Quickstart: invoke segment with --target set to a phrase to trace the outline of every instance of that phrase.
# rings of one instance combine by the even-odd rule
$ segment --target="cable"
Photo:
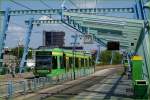
[[[13,22],[10,22],[10,24],[12,24],[22,27],[22,28],[26,28],[26,26]]]
[[[10,22],[10,24],[13,24],[23,28],[23,29],[28,27],[25,26],[14,22]],[[31,32],[34,33],[42,33],[40,32],[42,31],[38,30],[33,29],[35,30]],[[21,32],[24,33],[27,31],[25,30],[23,31]],[[10,33],[12,32],[7,32]],[[20,32],[20,31],[19,30],[19,32]]]
[[[51,7],[43,1],[41,0],[39,1],[44,5],[49,8],[53,8]]]
[[[14,3],[27,9],[32,10],[32,9],[27,6],[15,1],[11,0],[8,0]]]
[[[69,0],[71,4],[75,6],[76,8],[80,8],[71,0]]]

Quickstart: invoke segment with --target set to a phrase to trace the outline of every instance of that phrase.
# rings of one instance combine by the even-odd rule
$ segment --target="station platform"
[[[80,93],[79,95],[74,97],[74,100],[104,100],[102,99],[111,100],[134,100],[132,85],[131,80],[129,80],[127,76],[123,75],[114,74],[114,75],[109,76],[103,80],[99,82],[91,87],[87,88],[84,92]]]

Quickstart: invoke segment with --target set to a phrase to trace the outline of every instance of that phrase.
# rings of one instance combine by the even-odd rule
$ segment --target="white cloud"
[[[8,30],[7,35],[11,35],[9,34],[22,38],[24,33],[25,33],[26,27],[24,27],[24,28],[17,25],[10,25],[8,28]]]
[[[7,34],[6,37],[6,42],[5,40],[6,46],[11,47],[15,47],[17,44],[19,40],[23,40],[25,31],[26,29],[26,27],[24,27],[24,28],[18,25],[10,24],[8,28],[8,30],[6,34]]]
[[[81,0],[73,0],[75,1],[72,0],[73,3],[74,1],[74,5],[75,4],[80,8],[92,8],[96,7],[96,0],[89,0],[85,1]]]
[[[14,32],[24,32],[24,28],[23,28],[19,26],[14,25],[10,25],[8,28],[8,31],[13,33]]]
[[[90,1],[91,2],[86,2],[86,8],[92,8],[96,7],[96,2]]]

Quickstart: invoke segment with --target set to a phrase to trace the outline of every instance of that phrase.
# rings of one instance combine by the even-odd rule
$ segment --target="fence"
[[[27,79],[16,81],[9,80],[7,81],[0,81],[0,100],[6,100],[4,99],[8,100],[13,99],[15,96],[20,95],[25,95],[32,92],[36,92],[37,90],[44,89],[44,88],[53,86],[61,83],[66,81],[73,80],[73,72],[67,72],[69,73],[65,73],[58,76],[52,77],[45,77],[35,78]],[[77,70],[75,71],[76,79],[78,78],[92,74],[94,71],[94,69],[92,68],[86,68],[88,69],[83,69]]]
[[[15,67],[14,69],[13,68],[5,67],[0,67],[0,75],[3,75],[11,73],[12,70],[14,70],[15,74],[16,73],[19,73],[19,67]],[[25,72],[29,72],[33,70],[32,69],[28,67],[25,67]]]

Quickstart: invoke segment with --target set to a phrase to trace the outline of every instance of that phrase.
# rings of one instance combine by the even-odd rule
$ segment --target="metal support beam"
[[[137,5],[137,10],[139,14],[139,19],[145,20],[144,21],[144,28],[141,32],[140,37],[138,40],[135,52],[140,55],[143,56],[144,60],[143,58],[143,62],[144,62],[142,67],[143,67],[144,78],[148,80],[150,83],[150,75],[149,77],[150,73],[150,37],[149,33],[150,35],[149,24],[150,16],[149,18],[150,13],[150,9],[146,7],[149,5],[146,4],[145,6],[143,0],[138,0]],[[147,73],[147,77],[146,75]]]
[[[134,13],[134,9],[132,8],[81,8],[79,9],[67,9],[68,12],[81,13],[93,14],[102,13]],[[62,11],[62,9],[46,9],[40,10],[42,9],[39,9],[35,10],[11,10],[10,13],[11,16],[18,16],[22,15],[20,16],[27,15],[43,15],[41,14],[45,15],[49,15],[51,14],[56,15],[61,13]],[[5,11],[0,11],[0,15],[4,15],[5,13]]]
[[[70,24],[70,23],[62,19],[62,22],[68,26],[74,29],[83,34],[86,34],[87,32],[87,28],[79,25],[80,24],[78,24],[74,22],[74,24]],[[94,36],[93,37],[97,43],[98,43],[105,47],[107,45],[101,41],[101,40]]]
[[[83,22],[83,24],[80,24],[83,26],[92,28],[101,29],[105,29],[117,31],[123,31],[121,32],[127,31],[131,34],[136,33],[140,33],[141,32],[141,28],[143,27],[139,28],[129,28],[131,29],[124,27],[126,26],[119,26],[117,27],[112,25],[106,24],[108,25],[103,25],[99,23],[100,24],[96,23],[93,23],[89,21],[90,22]]]
[[[4,16],[3,25],[2,33],[0,33],[0,55],[1,59],[0,57],[0,61],[1,65],[2,63],[3,56],[2,58],[3,49],[5,44],[4,40],[5,42],[6,36],[6,31],[8,30],[8,26],[10,18],[10,14],[9,16],[10,12],[10,8],[7,8],[5,12],[6,12]]]
[[[26,60],[27,56],[29,47],[27,46],[29,46],[30,38],[33,26],[32,22],[33,24],[33,19],[32,17],[29,21],[29,24],[27,30],[25,41],[24,50],[23,54],[19,68],[20,68],[19,71],[21,74],[24,69],[24,67]]]
[[[64,14],[64,16],[68,16],[82,18],[87,18],[101,20],[110,21],[110,22],[114,21],[119,22],[123,22],[122,24],[126,23],[124,22],[128,23],[128,22],[131,23],[135,24],[139,24],[143,25],[143,22],[145,21],[141,20],[131,19],[123,18],[117,17],[119,18],[113,17],[103,16],[91,15],[87,14],[83,14],[79,13],[81,14],[77,13],[67,12],[66,11],[62,14]]]
[[[78,36],[79,35],[75,34],[74,38],[73,51],[73,75],[74,81],[76,79],[75,66],[76,68],[75,64],[75,60],[76,56],[75,58],[76,54],[75,56],[76,52],[75,54],[76,49],[75,49]]]
[[[143,20],[139,20],[135,21],[135,19],[131,19],[127,20],[127,18],[121,18],[119,21],[118,18],[114,17],[103,16],[91,15],[87,14],[82,14],[83,16],[80,16],[81,14],[80,15],[76,16],[77,15],[71,15],[74,13],[71,13],[70,18],[71,16],[70,20],[71,19],[78,21],[82,23],[83,22],[89,22],[105,25],[109,25],[117,27],[123,26],[131,28],[140,28],[144,25],[144,21]],[[83,18],[84,15],[86,16],[84,17]]]
[[[62,21],[60,20],[33,20],[33,24],[38,24],[36,25],[41,24],[62,24]],[[29,24],[29,20],[26,20],[25,23],[28,24]]]

